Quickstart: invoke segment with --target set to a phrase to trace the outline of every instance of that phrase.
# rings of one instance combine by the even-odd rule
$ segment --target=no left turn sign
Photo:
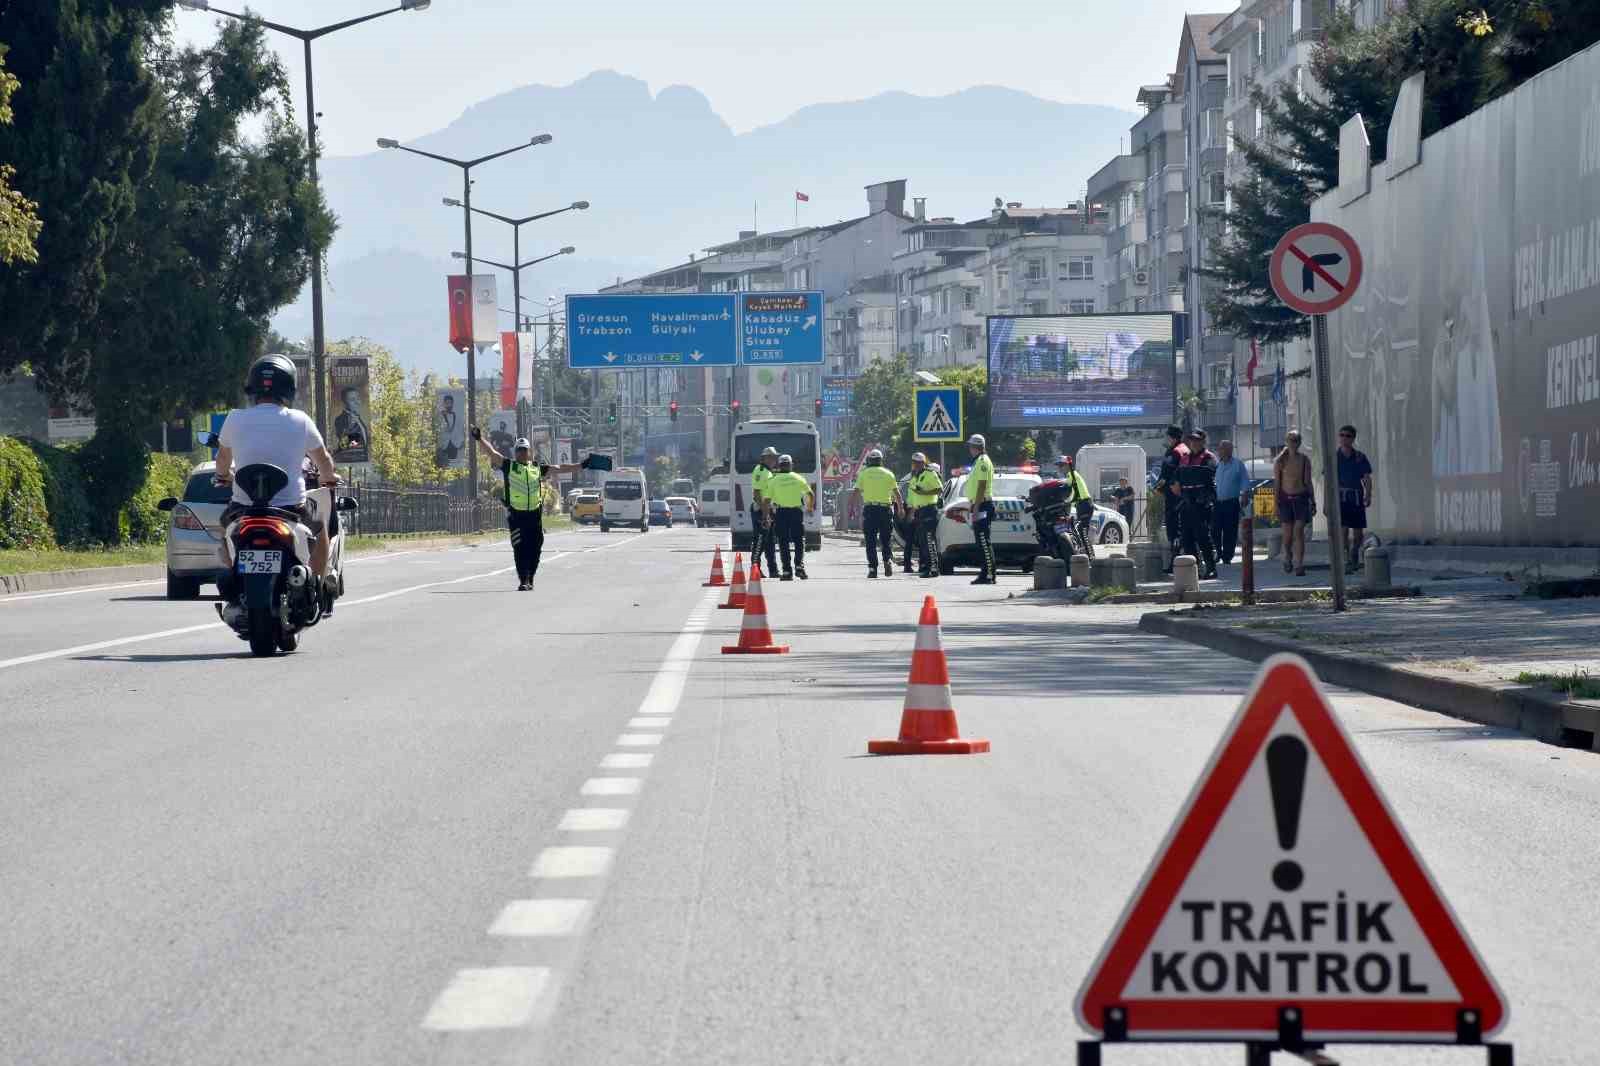
[[[1270,272],[1274,291],[1287,306],[1308,315],[1326,314],[1348,303],[1362,280],[1363,260],[1354,237],[1342,228],[1328,223],[1312,222],[1293,227],[1277,244],[1271,257]]]

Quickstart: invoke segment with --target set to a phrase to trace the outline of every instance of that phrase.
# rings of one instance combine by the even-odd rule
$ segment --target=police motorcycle
[[[289,473],[269,464],[249,464],[236,472],[234,482],[252,502],[238,509],[223,534],[232,580],[224,602],[216,605],[220,618],[249,643],[252,654],[258,657],[297,650],[302,631],[320,623],[346,589],[341,565],[344,534],[338,515],[359,510],[359,502],[350,496],[335,497],[332,488],[319,486],[315,468],[307,461],[296,475],[306,478],[306,514],[313,520],[320,520],[328,527],[330,547],[327,577],[319,582],[310,566],[314,533],[294,512],[272,507],[269,502],[288,482]]]
[[[1034,515],[1036,539],[1045,552],[1069,564],[1072,554],[1082,554],[1090,558],[1094,557],[1093,545],[1080,528],[1076,520],[1072,481],[1052,478],[1041,482],[1030,489],[1024,510]]]

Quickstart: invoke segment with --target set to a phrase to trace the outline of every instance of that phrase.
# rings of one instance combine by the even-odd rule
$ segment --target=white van
[[[816,507],[805,512],[805,543],[807,552],[821,551],[820,444],[818,432],[813,422],[787,419],[757,419],[739,423],[733,432],[731,474],[733,493],[731,517],[732,543],[734,550],[748,551],[754,538],[750,509],[753,499],[752,474],[761,453],[767,447],[775,448],[779,454],[789,454],[794,460],[793,471],[806,477],[817,496]]]
[[[731,480],[727,474],[719,474],[707,478],[700,490],[697,524],[701,527],[720,525],[725,526],[729,524],[731,509]]]
[[[645,474],[642,469],[620,467],[602,473],[601,484],[602,510],[600,526],[602,532],[608,532],[612,526],[636,526],[640,532],[648,532],[648,494]]]

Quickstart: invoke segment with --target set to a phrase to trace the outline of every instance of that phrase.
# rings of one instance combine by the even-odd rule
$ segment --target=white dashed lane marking
[[[610,770],[633,769],[644,769],[649,768],[654,758],[653,754],[614,753],[603,758],[600,765],[604,769]]]
[[[521,1027],[532,1017],[541,995],[549,983],[551,971],[547,968],[509,966],[460,970],[435,1002],[422,1023],[424,1029],[440,1031],[465,1031]]]
[[[621,830],[626,826],[629,816],[629,810],[618,808],[584,808],[571,810],[566,813],[558,827],[559,831],[572,832],[612,832]]]
[[[628,728],[637,730],[652,729],[667,729],[673,720],[669,717],[637,717],[629,720]]]
[[[579,792],[585,796],[617,796],[638,794],[642,787],[643,781],[639,778],[608,778],[593,778],[585,782]]]
[[[543,849],[536,860],[528,876],[549,879],[599,877],[605,875],[609,870],[613,857],[613,848],[600,846],[554,846]]]
[[[592,901],[584,899],[549,898],[542,899],[516,900],[508,903],[489,930],[490,935],[506,937],[555,937],[572,936],[581,933],[593,906]]]
[[[662,734],[621,734],[616,741],[617,747],[648,747],[661,745],[663,738]]]

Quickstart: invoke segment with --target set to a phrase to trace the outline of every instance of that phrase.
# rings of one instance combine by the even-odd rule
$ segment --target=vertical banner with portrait
[[[458,468],[466,465],[467,429],[466,394],[463,388],[446,388],[437,390],[434,395],[433,426],[436,445],[435,462],[439,467]]]
[[[331,438],[327,443],[336,463],[349,464],[370,462],[370,384],[368,360],[366,356],[342,356],[329,359],[330,388]]]
[[[490,414],[487,433],[490,444],[501,454],[508,457],[512,456],[515,442],[518,435],[517,428],[517,412],[513,409],[503,409]]]
[[[520,365],[517,380],[517,398],[526,400],[531,404],[537,404],[537,359],[539,351],[535,333],[530,331],[517,334],[519,342]]]

